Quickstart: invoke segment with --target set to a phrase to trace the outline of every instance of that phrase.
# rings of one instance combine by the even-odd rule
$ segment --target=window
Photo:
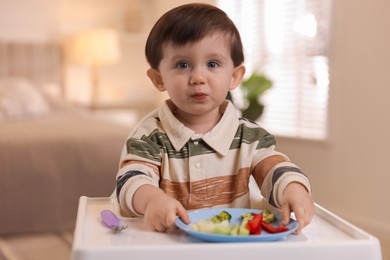
[[[218,0],[217,5],[226,12],[235,23],[241,34],[244,47],[247,71],[247,77],[254,71],[262,72],[273,81],[273,86],[262,98],[262,102],[265,106],[264,112],[259,121],[264,127],[275,135],[324,140],[327,136],[327,122],[328,88],[329,83],[327,49],[328,33],[330,18],[330,0]],[[234,98],[238,93],[233,93]]]

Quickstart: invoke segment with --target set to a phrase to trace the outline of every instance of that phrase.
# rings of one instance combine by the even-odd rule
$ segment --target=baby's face
[[[168,43],[163,46],[163,58],[160,63],[159,70],[163,84],[162,90],[166,90],[174,104],[178,107],[179,113],[190,115],[205,115],[219,113],[218,108],[225,99],[228,91],[235,88],[239,83],[235,78],[235,72],[239,67],[235,68],[230,55],[230,47],[228,42],[222,33],[217,32],[205,37],[199,41],[181,46],[173,45],[172,43]]]

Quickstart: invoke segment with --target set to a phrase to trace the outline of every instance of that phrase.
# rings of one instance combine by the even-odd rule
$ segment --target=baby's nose
[[[192,70],[190,77],[190,84],[193,85],[204,84],[206,82],[206,78],[204,73],[201,68],[196,68]]]

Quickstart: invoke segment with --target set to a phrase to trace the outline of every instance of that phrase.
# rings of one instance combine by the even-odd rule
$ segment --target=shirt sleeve
[[[282,199],[283,192],[287,185],[293,182],[301,183],[308,191],[311,195],[311,188],[309,179],[303,171],[296,165],[289,161],[289,158],[284,154],[275,150],[276,142],[275,137],[264,130],[263,129],[263,134],[257,136],[259,137],[257,146],[254,152],[251,167],[251,171],[262,161],[267,158],[276,155],[284,157],[287,161],[275,165],[266,176],[261,187],[260,186],[261,193],[268,201],[271,206],[280,208]]]
[[[120,208],[121,214],[125,216],[139,216],[140,214],[136,212],[133,206],[133,197],[138,188],[144,185],[149,184],[159,188],[160,177],[159,168],[161,164],[161,152],[158,146],[147,138],[144,136],[140,138],[135,138],[133,137],[128,139],[124,148],[123,147],[119,168],[116,179],[116,188],[115,192]]]
[[[266,176],[260,189],[263,196],[268,200],[269,204],[275,207],[280,208],[282,199],[283,192],[289,183],[296,182],[301,183],[307,190],[311,195],[311,187],[310,182],[308,178],[304,172],[298,167],[294,164],[290,162],[281,162],[274,166]]]

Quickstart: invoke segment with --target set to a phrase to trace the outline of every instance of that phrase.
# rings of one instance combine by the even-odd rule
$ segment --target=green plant
[[[241,110],[242,116],[251,120],[257,120],[262,114],[265,106],[261,103],[260,99],[261,95],[263,95],[265,91],[272,87],[272,81],[263,74],[254,71],[249,78],[245,80],[241,83],[241,87],[243,94],[245,105]]]

